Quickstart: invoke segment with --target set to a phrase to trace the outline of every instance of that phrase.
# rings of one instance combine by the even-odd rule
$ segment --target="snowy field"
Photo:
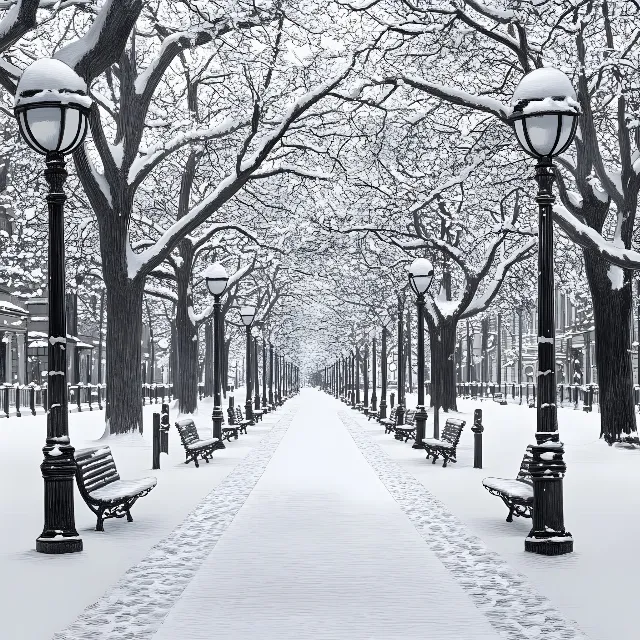
[[[0,498],[3,525],[0,529],[0,612],[3,622],[2,640],[44,640],[73,621],[82,610],[93,602],[132,565],[144,557],[150,548],[170,533],[201,500],[224,479],[270,429],[271,419],[252,428],[222,451],[216,451],[210,464],[201,463],[200,468],[184,464],[184,451],[173,423],[178,418],[172,402],[170,416],[172,427],[169,433],[169,455],[161,454],[161,470],[152,470],[152,412],[160,410],[160,404],[144,407],[144,434],[112,438],[100,441],[111,446],[119,473],[124,480],[152,476],[158,477],[158,484],[150,494],[137,502],[132,509],[133,522],[114,518],[105,521],[104,532],[95,532],[96,519],[75,489],[76,526],[84,544],[84,553],[59,556],[35,553],[35,540],[43,527],[43,481],[39,470],[46,433],[45,416],[14,418],[0,422],[0,447],[5,453],[0,470],[0,481],[3,487]],[[75,449],[97,445],[104,431],[104,411],[70,413],[70,437]],[[199,414],[194,417],[201,438],[211,434],[211,402],[200,402]],[[236,404],[243,396],[236,394]]]
[[[391,457],[398,462],[433,493],[491,549],[499,553],[513,568],[522,573],[568,617],[576,620],[592,640],[636,640],[639,636],[636,614],[637,595],[633,586],[640,571],[637,536],[640,523],[640,451],[607,446],[599,437],[599,415],[565,408],[558,409],[560,437],[565,444],[566,477],[564,483],[565,526],[574,538],[574,553],[559,557],[545,557],[524,552],[524,540],[530,529],[530,519],[515,518],[512,523],[506,523],[507,509],[499,498],[489,494],[480,481],[487,476],[515,478],[526,446],[534,441],[536,412],[524,406],[458,399],[459,416],[467,421],[458,449],[458,463],[443,469],[440,461],[434,465],[420,452],[384,433],[380,426],[363,418],[358,420]],[[483,470],[473,469],[473,412],[477,408],[483,409]],[[432,435],[432,416],[429,410],[427,437]],[[415,395],[408,397],[408,408],[415,407],[416,399]],[[442,429],[447,415],[441,412],[440,423]]]
[[[347,411],[358,427],[460,519],[490,550],[498,553],[515,572],[519,572],[569,620],[575,620],[592,640],[637,640],[634,581],[640,569],[640,560],[635,552],[640,498],[633,489],[640,484],[639,451],[609,447],[599,440],[598,415],[560,408],[558,415],[568,469],[565,481],[565,523],[575,540],[575,553],[553,558],[524,553],[523,546],[531,521],[517,518],[506,524],[507,507],[483,488],[480,480],[487,476],[515,477],[525,448],[535,432],[535,411],[524,406],[460,400],[461,416],[467,421],[458,450],[458,463],[444,469],[425,460],[424,454],[386,434],[378,424],[353,411]],[[104,533],[95,532],[95,517],[76,493],[76,524],[84,542],[84,553],[57,557],[35,553],[35,539],[42,529],[42,481],[39,471],[46,427],[42,415],[0,422],[0,445],[5,452],[0,478],[5,488],[0,499],[4,522],[0,536],[0,570],[3,576],[0,599],[4,625],[2,639],[44,640],[68,626],[130,568],[146,557],[150,549],[179,526],[196,505],[226,478],[270,430],[282,410],[254,428],[198,469],[183,464],[184,456],[175,428],[170,431],[170,456],[162,456],[160,471],[151,471],[151,415],[160,405],[145,406],[145,434],[108,439],[123,479],[157,475],[159,485],[133,508],[134,521],[107,519]],[[103,433],[103,412],[70,415],[71,439],[76,448],[94,445]],[[470,429],[474,408],[483,408],[484,438],[484,469],[473,469],[473,435]],[[211,403],[203,402],[195,419],[202,437],[210,433]],[[314,450],[303,448],[287,455],[314,456]],[[433,584],[434,594],[423,594],[424,604],[437,597],[438,585]],[[304,416],[304,393],[296,402]],[[392,543],[384,555],[392,559],[395,552]],[[415,396],[408,397],[408,407],[415,406]],[[329,465],[332,447],[323,455]],[[432,419],[429,415],[427,435],[431,433]],[[171,423],[178,417],[172,408]]]

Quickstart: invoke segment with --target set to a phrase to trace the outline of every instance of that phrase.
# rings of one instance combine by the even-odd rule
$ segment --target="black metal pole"
[[[262,383],[262,411],[268,411],[267,406],[267,394],[266,390],[267,378],[267,369],[266,348],[266,344],[265,339],[263,333],[262,344],[262,370],[263,374]]]
[[[426,435],[426,425],[427,415],[425,407],[424,361],[424,309],[425,303],[424,294],[419,294],[416,299],[417,319],[417,376],[418,398],[415,417],[416,431],[415,441],[411,448],[418,449],[423,449],[424,445],[423,441]]]
[[[468,319],[466,322],[466,328],[467,350],[467,372],[466,379],[467,383],[471,383],[471,368],[472,364],[471,362],[472,358],[471,353],[470,325],[470,324]]]
[[[384,419],[388,416],[386,412],[387,408],[386,396],[387,394],[387,356],[386,327],[382,326],[381,351],[381,396],[378,415],[379,415],[379,419]]]
[[[260,409],[260,397],[259,374],[258,344],[258,339],[256,336],[253,340],[254,344],[254,360],[255,386],[254,409],[259,412]]]
[[[74,502],[74,479],[76,468],[74,453],[68,434],[68,414],[66,340],[64,213],[65,196],[63,188],[67,175],[63,154],[49,153],[46,158],[47,169],[43,172],[50,189],[47,197],[49,221],[48,288],[49,337],[48,342],[48,402],[46,443],[43,449],[44,458],[41,467],[44,484],[44,528],[36,542],[36,550],[41,553],[58,554],[83,551],[83,544],[75,525]]]
[[[355,373],[356,395],[356,406],[360,406],[360,352],[359,345],[356,345]]]
[[[500,391],[500,386],[502,382],[502,330],[501,332],[502,316],[500,312],[497,316],[497,377],[498,391]]]
[[[251,325],[246,326],[246,349],[245,358],[246,366],[245,366],[246,382],[245,417],[248,420],[253,421],[252,392],[252,377],[251,354],[252,350],[251,345]]]
[[[214,296],[214,303],[213,307],[214,313],[214,361],[213,366],[214,400],[214,404],[212,412],[213,436],[219,440],[215,447],[222,449],[226,448],[223,441],[222,434],[223,410],[222,412],[221,385],[222,353],[223,350],[221,322],[222,324],[222,311],[221,296]]]
[[[273,384],[274,380],[274,355],[273,346],[270,341],[269,346],[269,358],[270,362],[269,367],[269,406],[270,410],[274,410]]]
[[[363,364],[364,386],[364,408],[363,410],[366,416],[369,410],[369,378],[368,374],[369,360],[369,352],[368,343],[369,342],[365,343]]]
[[[559,439],[556,404],[554,290],[553,253],[553,227],[552,212],[555,199],[552,192],[555,168],[549,159],[539,159],[536,168],[536,179],[538,183],[538,194],[536,199],[539,205],[538,234],[538,385],[536,444],[532,446],[532,461],[530,467],[533,484],[532,528],[525,542],[525,551],[546,555],[561,555],[573,551],[573,537],[565,530],[563,507],[563,478],[566,471],[566,465],[563,459],[564,449]]]
[[[404,415],[405,411],[404,402],[404,388],[403,355],[403,307],[400,295],[398,295],[397,331],[398,352],[397,379],[398,388],[397,393],[398,395],[396,411],[396,425],[404,425]]]
[[[376,339],[375,334],[372,339],[372,383],[371,406],[371,411],[376,412],[377,410],[377,398],[376,387],[377,383],[376,376],[377,373],[376,368],[377,368],[376,361]]]
[[[351,407],[354,408],[356,403],[355,390],[355,356],[353,352],[350,355],[350,365],[351,387]]]

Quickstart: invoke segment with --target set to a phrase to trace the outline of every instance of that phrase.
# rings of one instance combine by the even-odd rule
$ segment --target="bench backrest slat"
[[[175,423],[177,428],[183,444],[186,445],[192,444],[200,440],[194,420],[182,420]]]
[[[441,439],[450,443],[457,447],[463,428],[467,421],[456,419],[447,419]]]
[[[408,425],[413,426],[415,422],[415,418],[416,412],[415,410],[408,410],[405,415],[405,424]]]
[[[530,472],[530,465],[532,461],[532,448],[530,444],[526,450],[521,463],[520,469],[517,475],[516,479],[531,484],[533,484],[532,478]]]
[[[77,475],[78,479],[82,486],[87,492],[91,492],[97,489],[107,485],[120,479],[110,447],[106,446],[81,451],[76,453]]]

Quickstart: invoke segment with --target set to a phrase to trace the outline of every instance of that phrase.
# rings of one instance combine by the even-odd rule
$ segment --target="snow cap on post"
[[[539,159],[544,158],[549,160],[565,151],[571,145],[577,125],[577,117],[580,113],[580,108],[575,91],[568,77],[560,70],[553,68],[539,68],[525,75],[515,90],[512,101],[513,112],[511,117],[519,143],[528,154]]]
[[[210,265],[200,274],[205,280],[210,293],[215,296],[220,296],[226,288],[229,278],[229,276],[221,263],[217,262],[211,265]]]
[[[14,112],[22,135],[29,146],[40,154],[57,153],[64,155],[70,153],[83,142],[87,129],[87,118],[92,102],[87,93],[87,84],[72,69],[61,61],[49,58],[42,58],[32,63],[23,73],[17,85]]]
[[[432,264],[427,258],[416,258],[408,268],[409,281],[412,289],[417,295],[423,295],[428,289],[433,279],[434,273],[434,269]]]

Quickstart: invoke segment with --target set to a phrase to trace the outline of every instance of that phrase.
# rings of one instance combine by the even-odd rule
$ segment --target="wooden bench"
[[[227,410],[228,421],[226,425],[222,427],[222,432],[223,440],[230,441],[232,435],[237,441],[239,433],[239,427],[236,421],[235,412],[234,408],[229,407]]]
[[[396,426],[397,417],[396,415],[397,411],[397,407],[393,407],[390,412],[389,417],[379,420],[380,424],[382,424],[385,428],[385,433],[389,433],[393,432]]]
[[[405,414],[405,424],[401,426],[395,425],[395,438],[398,440],[404,440],[405,444],[410,438],[415,438],[416,432],[415,418],[416,410],[408,410]]]
[[[443,456],[443,467],[446,467],[449,461],[456,463],[456,452],[461,433],[467,421],[456,419],[447,419],[442,435],[441,439],[426,438],[422,441],[427,452],[426,458],[433,457],[432,463],[435,464],[438,457]]]
[[[508,405],[507,401],[502,392],[495,392],[493,396],[493,400],[501,405]]]
[[[532,459],[532,449],[530,445],[527,448],[521,463],[520,469],[515,479],[499,478],[495,478],[491,477],[483,479],[483,486],[493,495],[499,496],[510,511],[506,519],[507,522],[513,522],[513,515],[518,517],[531,518],[533,502],[533,483],[530,472],[530,466]]]
[[[244,418],[241,408],[238,405],[236,408],[236,422],[238,426],[241,433],[247,434],[247,426],[254,425],[253,421],[245,419]]]
[[[212,456],[219,442],[218,438],[211,438],[203,440],[200,439],[193,419],[187,418],[175,422],[185,451],[186,458],[185,463],[186,464],[193,460],[197,469],[199,467],[198,456],[208,463]]]
[[[132,522],[130,509],[137,500],[150,492],[157,485],[157,479],[153,477],[148,477],[135,480],[124,481],[120,479],[111,450],[109,446],[103,446],[75,451],[76,469],[76,480],[81,495],[90,509],[97,517],[96,531],[104,531],[103,520],[114,517],[119,518],[126,516],[128,521]]]

